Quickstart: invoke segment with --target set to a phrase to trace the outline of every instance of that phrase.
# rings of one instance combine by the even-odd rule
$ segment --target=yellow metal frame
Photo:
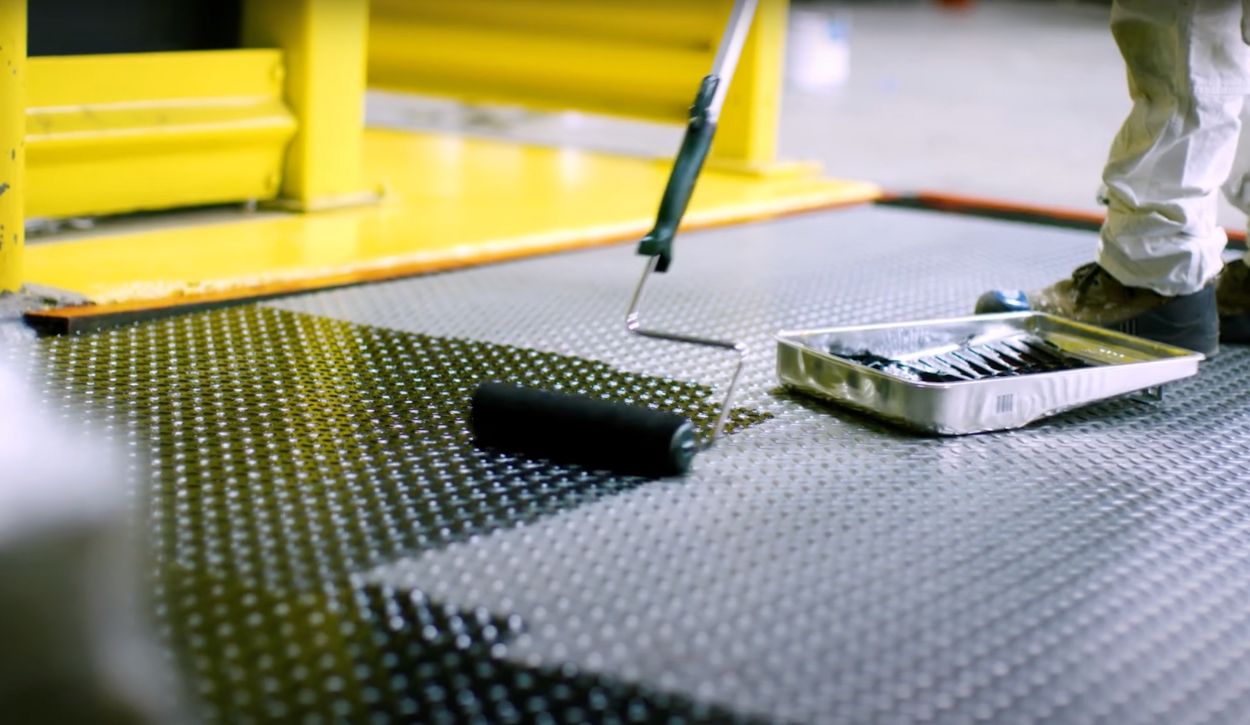
[[[376,199],[361,177],[364,77],[367,3],[332,0],[250,0],[245,5],[244,42],[255,49],[219,51],[35,58],[29,60],[28,175],[27,215],[57,217],[106,214],[245,200],[279,200],[301,210],[321,209]]]
[[[23,280],[24,211],[23,207],[26,190],[24,175],[24,158],[26,63],[26,0],[4,0],[0,5],[0,293],[18,290]]]
[[[247,0],[244,15],[244,43],[250,46],[281,48],[287,67],[286,99],[300,122],[283,170],[281,196],[291,207],[301,210],[324,209],[376,200],[376,194],[362,182],[362,136],[364,124],[365,43],[369,4],[363,0]]]
[[[296,120],[284,105],[282,54],[275,50],[235,50],[225,51],[30,58],[28,65],[30,80],[27,120],[27,215],[37,218],[103,214],[277,197],[286,147],[296,129]]]
[[[783,173],[797,169],[817,174],[820,168],[814,164],[793,165],[779,162],[777,154],[784,71],[784,53],[789,4],[787,0],[761,0],[753,25],[723,110],[717,134],[708,163],[721,169],[757,173]]]
[[[0,291],[17,289],[22,281],[24,218],[100,215],[238,201],[275,201],[300,210],[324,209],[377,200],[377,193],[362,182],[362,152],[364,75],[367,3],[332,0],[248,0],[245,6],[245,41],[261,48],[221,51],[26,58],[26,0],[2,0],[0,10],[0,60],[5,63],[0,83],[0,144],[12,152],[0,160],[0,222]]]
[[[728,0],[458,0],[376,0],[370,24],[365,3],[336,0],[246,0],[243,35],[253,50],[31,60],[30,175],[25,207],[41,215],[82,214],[240,198],[275,199],[312,214],[269,213],[207,223],[177,221],[141,228],[105,224],[82,239],[44,242],[25,250],[26,281],[82,293],[99,306],[60,313],[77,315],[228,299],[396,277],[637,238],[649,228],[671,164],[667,159],[642,159],[433,134],[362,129],[366,26],[374,46],[368,57],[371,72],[390,67],[402,88],[664,119],[683,121],[696,83],[709,67],[729,6]],[[873,200],[881,194],[873,184],[817,178],[816,174],[774,173],[786,0],[762,0],[714,150],[685,218],[688,230]],[[22,139],[20,87],[0,81],[0,139]],[[21,227],[21,191],[0,196],[0,223]],[[11,0],[0,0],[0,35],[24,25]],[[20,279],[18,254],[0,258],[0,280],[11,289]],[[377,205],[357,203],[378,198],[368,190],[383,187],[389,192]]]
[[[580,3],[556,0],[373,0],[369,27],[368,66],[370,86],[384,89],[440,95],[471,101],[515,103],[543,109],[571,109],[684,124],[699,79],[709,71],[731,4],[730,0],[598,0]],[[711,163],[727,170],[770,172],[775,166],[788,0],[762,0],[727,103]]]

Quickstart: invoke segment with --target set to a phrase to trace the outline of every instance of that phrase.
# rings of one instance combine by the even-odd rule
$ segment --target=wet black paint
[[[505,613],[462,613],[405,592],[378,591],[355,576],[377,565],[524,523],[648,484],[647,480],[527,460],[474,448],[467,423],[469,395],[484,377],[659,407],[686,415],[706,434],[718,413],[708,388],[624,372],[600,362],[509,346],[404,333],[249,305],[72,337],[47,338],[38,343],[51,395],[144,453],[138,526],[147,541],[152,599],[163,640],[182,664],[189,694],[201,703],[207,721],[302,720],[315,715],[342,720],[449,722],[482,717],[491,722],[533,720],[535,707],[573,720],[727,720],[730,716],[687,699],[587,673],[522,667],[499,657],[496,649],[524,625]],[[764,419],[757,411],[736,410],[728,428],[735,431]]]
[[[1086,368],[1092,365],[1067,353],[1048,341],[1032,335],[1020,335],[983,344],[967,345],[949,352],[900,360],[876,354],[869,350],[848,350],[837,347],[829,349],[833,355],[912,382],[946,383],[971,381]]]

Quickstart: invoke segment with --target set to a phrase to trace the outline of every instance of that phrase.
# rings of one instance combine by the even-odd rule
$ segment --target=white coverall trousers
[[[1196,293],[1220,273],[1226,236],[1216,220],[1219,188],[1241,211],[1250,211],[1250,130],[1243,134],[1241,116],[1250,95],[1250,0],[1115,0],[1112,11],[1112,32],[1126,63],[1133,108],[1113,142],[1103,177],[1109,214],[1102,230],[1097,261],[1122,284],[1152,289],[1167,296]]]

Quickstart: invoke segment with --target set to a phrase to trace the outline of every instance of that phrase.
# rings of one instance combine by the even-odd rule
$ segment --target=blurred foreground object
[[[64,420],[55,420],[35,402],[14,372],[0,366],[0,644],[0,720],[17,723],[135,723],[179,721],[170,704],[170,676],[161,672],[155,651],[139,624],[144,609],[138,595],[134,548],[125,528],[127,501],[123,475],[106,450],[64,430]]]

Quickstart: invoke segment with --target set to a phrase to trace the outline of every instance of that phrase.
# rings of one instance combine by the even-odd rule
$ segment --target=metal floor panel
[[[743,711],[784,719],[833,722],[974,721],[1233,722],[1250,717],[1250,474],[1243,432],[1250,420],[1250,355],[1230,348],[1196,379],[1174,386],[1162,408],[1122,400],[1071,413],[1018,432],[947,440],[908,437],[861,418],[777,394],[770,337],[779,329],[966,315],[979,292],[996,285],[1039,286],[1066,275],[1093,252],[1094,234],[873,207],[685,236],[672,272],[653,286],[646,306],[653,326],[748,340],[757,353],[745,376],[743,404],[770,411],[776,418],[701,456],[685,484],[640,488],[540,523],[379,567],[371,577],[437,600],[519,615],[528,625],[507,656],[532,665],[566,663],[684,692]],[[500,341],[601,359],[628,369],[724,385],[728,363],[713,352],[634,339],[620,332],[622,313],[641,261],[625,247],[282,301],[282,307],[393,327]]]
[[[654,284],[644,311],[656,326],[748,340],[755,349],[739,404],[772,415],[702,454],[685,480],[643,481],[528,463],[474,451],[465,438],[462,394],[477,376],[504,369],[534,382],[589,389],[607,379],[613,396],[644,390],[689,408],[707,391],[668,379],[723,386],[732,362],[712,352],[631,338],[620,327],[642,260],[620,247],[324,293],[14,349],[51,379],[48,395],[64,405],[83,406],[117,438],[154,457],[143,520],[152,535],[158,616],[211,718],[230,721],[326,712],[343,719],[520,721],[550,710],[556,721],[757,718],[821,722],[1244,722],[1250,710],[1250,457],[1244,442],[1250,414],[1250,353],[1231,347],[1194,378],[1171,387],[1164,405],[1111,401],[1013,432],[951,439],[919,438],[776,391],[770,338],[777,329],[964,314],[989,285],[1042,285],[1092,255],[1093,234],[874,207],[685,236],[672,271]]]

